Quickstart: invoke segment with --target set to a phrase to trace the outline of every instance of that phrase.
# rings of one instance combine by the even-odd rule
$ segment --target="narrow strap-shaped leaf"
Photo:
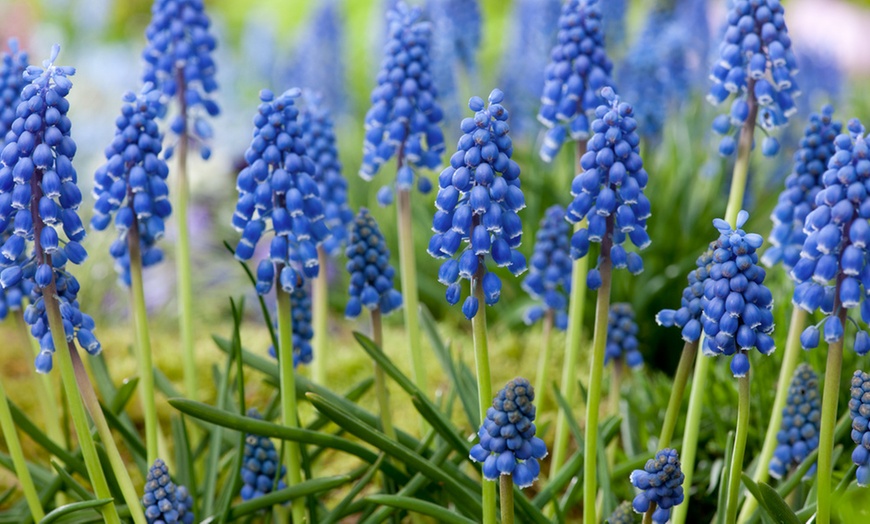
[[[379,456],[376,462],[370,465],[363,476],[357,481],[351,489],[333,509],[325,517],[322,521],[322,524],[333,524],[343,518],[343,513],[354,499],[369,485],[380,467],[386,456],[383,452]]]
[[[466,518],[439,505],[414,498],[395,495],[369,495],[366,500],[379,504],[395,507],[435,518],[438,522],[449,522],[457,524],[475,524],[473,520]]]
[[[86,510],[95,510],[113,501],[113,499],[96,499],[77,502],[58,507],[46,515],[40,522],[40,524],[50,524],[57,521],[61,518],[72,514]]]
[[[278,504],[284,504],[300,497],[319,494],[330,491],[351,481],[352,477],[343,475],[309,480],[286,488],[263,495],[255,499],[241,503],[231,508],[228,514],[229,521],[249,515]]]
[[[0,506],[4,506],[14,492],[15,492],[16,488],[14,486],[5,490],[4,492],[0,493]]]
[[[271,342],[274,348],[278,348],[279,346],[278,338],[273,324],[269,310],[263,297],[261,294],[257,293],[257,295],[264,321],[270,334]],[[242,261],[239,261],[240,266],[242,267],[249,281],[254,289],[256,290],[257,282],[256,277],[246,263]],[[235,251],[231,245],[226,241],[222,243],[228,251],[235,256]]]
[[[367,377],[349,388],[343,395],[344,398],[350,402],[357,402],[366,392],[370,390],[374,383],[374,377]],[[316,431],[321,429],[331,421],[328,418],[318,413],[315,419],[305,428],[309,430]]]
[[[171,417],[171,427],[175,452],[175,463],[177,483],[186,487],[190,493],[194,495],[194,514],[197,514],[197,493],[196,476],[194,470],[194,461],[191,454],[190,437],[185,424],[184,415],[180,415]]]
[[[54,469],[65,486],[82,500],[92,500],[95,498],[94,494],[77,481],[62,467],[52,459],[51,464]]]
[[[727,465],[731,463],[735,437],[734,431],[729,431],[726,438],[726,443],[724,459],[724,464],[727,464],[722,469],[719,481],[719,488],[717,502],[718,510],[716,514],[716,520],[717,524],[724,524],[726,517],[726,509],[728,490],[730,483],[730,469]],[[755,497],[755,492],[752,493]]]
[[[217,479],[220,468],[220,460],[222,445],[223,427],[219,426],[213,429],[209,437],[209,447],[205,465],[205,471],[203,485],[203,496],[202,513],[206,515],[212,515],[215,509],[218,495],[217,484]],[[217,392],[217,409],[223,411],[228,403],[228,394],[229,374],[232,364],[232,353],[229,353],[223,372],[219,377]],[[236,440],[230,445],[235,446],[238,441]]]
[[[553,391],[558,405],[565,415],[565,419],[574,438],[580,450],[583,448],[584,437],[579,425],[573,413],[572,407],[557,388],[554,388]]]
[[[50,470],[34,463],[28,463],[27,466],[35,484],[36,484],[38,488],[43,485],[50,483],[53,477]],[[0,466],[1,466],[14,474],[15,470],[10,455],[4,453],[0,453]]]
[[[135,392],[140,380],[139,377],[134,377],[124,381],[108,405],[111,410],[114,414],[118,414],[122,413]]]
[[[536,507],[523,493],[515,484],[514,486],[514,501],[515,505],[526,517],[522,522],[534,522],[538,524],[551,524],[549,519],[541,512],[540,508]]]
[[[144,463],[146,455],[146,448],[139,434],[129,429],[110,408],[100,403],[101,408],[105,416],[106,421],[110,428],[120,434],[125,443],[129,446],[129,449],[134,456],[139,458]]]
[[[87,471],[82,460],[70,453],[63,447],[52,440],[32,422],[28,416],[14,403],[10,399],[9,403],[10,409],[15,426],[26,434],[35,442],[42,447],[52,455],[64,462],[70,469],[86,478],[87,478]]]
[[[611,489],[610,476],[607,457],[607,446],[604,442],[604,431],[598,432],[597,461],[597,474],[602,503],[601,508],[602,515],[610,515],[615,508],[616,502]]]
[[[765,504],[774,520],[783,524],[802,524],[800,520],[780,495],[769,485],[763,482],[758,484],[758,489],[762,498],[765,502]]]
[[[582,474],[583,456],[581,447],[560,469],[547,483],[533,499],[532,502],[537,508],[544,508],[576,475],[582,482]]]

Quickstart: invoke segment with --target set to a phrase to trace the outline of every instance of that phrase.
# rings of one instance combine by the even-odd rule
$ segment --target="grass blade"
[[[278,504],[284,504],[295,499],[326,492],[334,489],[347,483],[353,479],[349,476],[334,476],[308,480],[281,490],[275,491],[252,500],[244,502],[230,508],[227,522],[249,515]]]
[[[95,499],[68,504],[57,508],[46,515],[40,522],[40,524],[50,524],[57,521],[63,517],[82,511],[91,509],[95,510],[113,501],[113,499]]]
[[[364,499],[373,502],[377,504],[390,506],[432,517],[441,522],[449,522],[457,524],[474,524],[475,521],[461,516],[439,505],[414,498],[395,495],[370,495]]]

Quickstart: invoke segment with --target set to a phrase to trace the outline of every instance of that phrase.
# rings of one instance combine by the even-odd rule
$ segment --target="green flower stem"
[[[654,513],[656,509],[656,503],[651,501],[649,509],[643,514],[642,520],[642,524],[653,524],[652,518]]]
[[[619,402],[621,394],[621,389],[624,372],[624,364],[622,358],[611,359],[612,370],[610,384],[610,389],[607,404],[609,414],[616,415],[619,413]],[[613,445],[615,445],[618,439],[614,439]]]
[[[317,249],[320,270],[317,277],[312,282],[313,319],[313,343],[314,357],[312,361],[312,377],[315,382],[322,385],[326,384],[326,366],[328,355],[328,288],[326,267],[328,260],[323,245],[319,245]]]
[[[681,460],[681,465],[684,475],[684,484],[687,495],[692,485],[697,446],[704,392],[707,385],[707,377],[712,358],[702,355],[695,359],[695,364],[687,414],[687,418],[682,441]],[[688,515],[689,497],[687,496],[683,503],[675,507],[672,514],[673,524],[685,524]],[[698,344],[703,344],[703,334]]]
[[[757,483],[766,482],[770,476],[768,466],[777,445],[777,434],[781,426],[783,416],[782,412],[787,400],[790,381],[798,364],[800,352],[800,336],[805,326],[808,314],[802,308],[794,306],[792,312],[787,339],[777,385],[777,389],[768,427],[762,449],[756,461],[756,468],[753,475],[753,480]],[[758,501],[748,492],[737,522],[746,523],[758,506]]]
[[[742,207],[746,186],[755,127],[758,111],[758,105],[754,93],[755,80],[751,78],[747,82],[747,102],[749,109],[749,114],[739,134],[737,159],[734,166],[728,202],[726,209],[725,220],[736,230],[736,218]]]
[[[479,310],[472,320],[473,340],[477,378],[480,415],[480,424],[485,420],[487,409],[492,405],[492,390],[486,328],[486,303],[482,285],[483,269],[482,263],[472,282],[472,291],[479,303]],[[483,524],[496,524],[496,489],[495,482],[484,479],[482,483]]]
[[[158,439],[159,425],[155,401],[154,379],[151,344],[148,326],[148,316],[145,302],[140,239],[137,219],[134,212],[133,222],[127,233],[127,242],[129,251],[131,283],[130,290],[136,340],[136,355],[140,372],[139,391],[144,417],[147,457],[147,463],[152,465],[158,457]],[[128,199],[132,209],[132,191]]]
[[[382,430],[387,437],[393,441],[397,441],[396,432],[392,423],[389,395],[387,387],[386,376],[382,367],[375,363],[374,366],[374,374],[376,395],[380,412]],[[383,349],[382,315],[380,309],[371,310],[371,319],[373,335],[373,340],[379,349]]]
[[[693,342],[686,342],[683,348],[678,366],[676,371],[669,401],[657,448],[662,449],[670,447],[670,444],[679,414],[685,390],[698,347],[698,341]]]
[[[282,422],[284,426],[292,428],[299,428],[297,416],[297,403],[295,381],[295,373],[293,363],[293,341],[291,304],[289,294],[278,285],[276,291],[277,313],[277,320],[279,331],[279,347],[278,351]],[[288,487],[302,483],[299,444],[293,441],[286,441],[284,445],[284,458],[287,468]],[[303,497],[298,497],[292,501],[293,522],[297,524],[305,522],[305,501]]]
[[[9,407],[5,389],[0,379],[0,426],[9,451],[17,478],[22,490],[33,521],[38,523],[45,515],[35,486],[27,466],[27,462],[22,449]]]
[[[726,519],[726,524],[733,524],[736,520],[739,503],[740,485],[749,426],[750,394],[750,376],[748,372],[747,375],[738,378],[738,414],[735,440],[730,467]]]
[[[602,283],[597,295],[592,354],[588,387],[588,397],[586,405],[586,423],[584,443],[583,514],[583,522],[598,522],[596,515],[598,443],[599,416],[606,341],[610,303],[612,276],[612,266],[610,256],[613,231],[613,215],[607,218],[606,234],[601,244],[599,270],[601,275]]]
[[[511,475],[500,475],[500,498],[501,524],[514,524],[515,520],[514,502],[513,483]]]
[[[539,355],[538,367],[536,377],[536,383],[535,393],[538,413],[544,413],[546,409],[546,401],[549,400],[548,395],[549,390],[548,373],[552,352],[551,335],[554,322],[554,310],[547,309],[543,318],[542,333],[541,351]]]
[[[835,424],[838,408],[838,400],[842,369],[844,336],[835,342],[829,344],[825,372],[825,377],[822,401],[822,415],[820,425],[819,451],[818,462],[817,503],[816,524],[827,524],[831,523],[832,493],[832,478],[833,464],[832,457],[834,440]],[[835,312],[839,307],[838,316],[845,327],[846,309],[840,306],[839,300],[835,300]],[[836,291],[839,298],[839,284]]]

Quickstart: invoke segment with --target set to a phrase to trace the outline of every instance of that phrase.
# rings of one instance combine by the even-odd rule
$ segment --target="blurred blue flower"
[[[777,434],[778,445],[769,464],[769,473],[775,478],[782,478],[792,469],[800,465],[811,451],[818,449],[821,411],[821,398],[817,375],[809,365],[804,363],[796,368],[789,387],[787,400],[782,412],[783,416],[781,427]],[[807,472],[806,476],[812,476],[816,469],[816,463]]]
[[[614,268],[626,268],[634,275],[643,272],[643,262],[639,254],[626,251],[623,245],[627,237],[640,250],[645,249],[651,242],[646,230],[646,223],[650,214],[650,203],[643,192],[649,178],[639,154],[637,124],[632,115],[632,106],[619,100],[611,88],[607,87],[600,91],[608,103],[597,107],[591,128],[594,133],[580,162],[583,171],[573,179],[571,192],[574,199],[567,209],[567,220],[575,224],[587,218],[587,226],[574,232],[572,239],[572,258],[577,259],[587,255],[591,242],[602,243],[605,237],[612,237],[612,246],[609,254]],[[598,261],[587,277],[587,285],[594,290],[601,286]]]
[[[281,85],[297,85],[317,92],[323,97],[324,105],[338,115],[347,109],[347,81],[345,75],[345,65],[343,61],[345,39],[343,9],[336,0],[321,0],[315,3],[307,23],[303,26],[295,43],[290,63],[283,76]]]
[[[712,129],[723,136],[719,150],[723,156],[730,156],[736,149],[734,136],[750,116],[749,89],[758,107],[756,121],[763,129],[768,131],[786,124],[789,117],[797,111],[794,99],[800,92],[794,77],[797,72],[797,64],[784,18],[784,11],[779,0],[737,0],[730,9],[727,20],[728,25],[719,48],[719,59],[714,66],[710,77],[714,83],[706,97],[712,104],[718,105],[735,95],[728,115],[722,115],[715,120]],[[778,150],[772,137],[767,138],[769,146],[761,148],[766,156],[774,156]]]
[[[366,209],[362,208],[354,219],[347,248],[345,253],[348,260],[346,266],[350,276],[349,298],[345,311],[345,317],[352,318],[359,316],[364,307],[370,310],[379,310],[385,315],[402,306],[402,294],[393,287],[395,272],[389,261],[390,253],[383,236],[375,220]]]
[[[822,176],[827,169],[828,162],[835,153],[834,139],[839,135],[842,129],[842,122],[833,120],[833,108],[825,105],[820,114],[815,113],[811,115],[799,148],[795,153],[793,172],[785,179],[785,186],[771,215],[774,226],[768,238],[773,247],[767,249],[762,257],[762,262],[769,267],[781,262],[788,272],[800,260],[800,253],[807,236],[803,230],[806,217],[816,206],[816,196],[823,189]]]
[[[550,128],[541,147],[540,154],[543,160],[550,162],[555,157],[565,140],[569,137],[573,140],[583,140],[589,136],[589,120],[587,114],[606,102],[600,94],[603,87],[613,85],[611,74],[613,66],[605,51],[600,5],[597,0],[567,0],[563,6],[559,20],[559,30],[556,44],[550,53],[550,61],[545,70],[545,83],[541,97],[542,104],[537,117],[545,125]]]
[[[635,318],[635,314],[630,304],[626,303],[616,303],[611,305],[608,320],[608,327],[605,354],[605,365],[614,359],[623,359],[630,369],[640,369],[644,363],[643,358],[638,349],[639,344],[637,339],[638,327]]]
[[[536,412],[534,404],[534,389],[526,379],[518,377],[508,382],[493,399],[492,407],[488,408],[486,418],[478,431],[479,443],[471,447],[470,456],[472,460],[483,464],[482,469],[484,478],[491,481],[499,480],[500,475],[510,475],[517,486],[521,489],[531,486],[537,479],[540,472],[539,460],[547,456],[546,444],[539,438],[535,436],[536,428],[534,423]]]
[[[274,445],[270,438],[254,434],[247,433],[244,448],[244,456],[240,473],[243,483],[240,493],[242,500],[246,501],[251,500],[272,492],[274,486],[279,490],[287,488],[283,480],[286,470]],[[261,420],[263,416],[254,408],[250,408],[247,413],[248,417]]]
[[[179,107],[182,113],[176,116],[170,127],[174,134],[188,133],[194,138],[193,145],[198,148],[203,159],[209,158],[211,151],[207,144],[212,137],[213,131],[205,116],[215,117],[221,111],[211,95],[217,88],[215,63],[212,54],[218,44],[210,31],[210,21],[205,9],[203,0],[154,0],[152,7],[152,19],[146,30],[147,43],[142,55],[145,63],[142,79],[144,83],[151,82],[168,99],[163,101],[167,105],[169,98],[178,97],[183,90],[184,99],[179,101]],[[166,159],[173,154],[174,145],[165,149]],[[165,105],[161,113],[166,112]]]
[[[572,265],[569,241],[571,234],[569,225],[565,219],[565,209],[558,205],[554,205],[547,209],[536,234],[534,249],[530,262],[530,270],[521,285],[526,292],[540,303],[529,307],[524,314],[524,323],[531,325],[538,321],[550,310],[554,316],[554,326],[563,331],[567,326],[567,296],[570,292]]]
[[[809,114],[814,108],[825,103],[831,103],[835,105],[840,101],[845,87],[845,74],[835,55],[831,52],[817,46],[808,45],[804,46],[795,46],[796,60],[800,67],[796,77],[800,83],[802,96],[797,99],[799,114]]]
[[[477,60],[476,56],[481,42],[482,21],[479,0],[426,0],[425,9],[432,22],[433,28],[432,59],[433,76],[440,96],[446,99],[455,99],[457,65],[461,66],[469,75],[476,72]]]
[[[29,66],[23,75],[28,84],[23,88],[14,123],[6,137],[6,144],[0,153],[0,231],[5,231],[12,223],[12,232],[0,248],[0,254],[8,266],[0,272],[0,285],[7,290],[25,280],[24,288],[32,287],[24,317],[41,349],[35,363],[37,372],[46,373],[51,370],[54,348],[43,298],[44,290],[55,284],[67,342],[77,341],[89,354],[98,354],[101,348],[93,333],[94,320],[80,311],[77,296],[80,287],[78,282],[66,269],[66,263],[81,264],[88,256],[81,243],[86,233],[77,212],[83,196],[76,184],[77,175],[72,163],[77,147],[70,135],[71,122],[67,115],[70,103],[65,99],[73,85],[69,78],[76,72],[73,67],[53,65],[61,48],[56,44],[42,67]],[[32,254],[27,254],[27,242],[34,242]],[[59,229],[63,231],[67,241],[60,238]]]
[[[607,519],[607,524],[635,524],[635,516],[632,510],[632,504],[628,501],[623,501],[613,512]]]
[[[682,485],[684,479],[677,451],[673,449],[664,449],[657,452],[654,459],[648,460],[643,470],[634,470],[630,476],[631,485],[642,491],[633,499],[632,506],[637,513],[645,513],[653,502],[657,506],[652,516],[652,522],[663,524],[668,522],[672,508],[684,501],[684,493]]]
[[[115,122],[116,128],[114,139],[105,150],[107,162],[98,168],[94,177],[94,214],[91,219],[91,226],[98,231],[106,229],[114,216],[119,237],[111,246],[110,253],[115,260],[117,270],[126,286],[130,285],[130,258],[127,235],[131,227],[137,227],[141,249],[142,266],[149,267],[163,260],[162,250],[156,246],[158,240],[164,236],[165,222],[172,210],[166,180],[169,170],[164,160],[159,157],[162,147],[162,136],[155,120],[160,110],[159,94],[150,83],[145,85],[138,96],[131,92],[124,94],[121,114]]]
[[[600,3],[601,17],[607,41],[612,46],[618,46],[624,43],[626,35],[626,20],[628,13],[628,4],[627,0],[607,0]]]
[[[145,516],[148,524],[164,524],[169,523],[192,524],[194,520],[192,496],[184,486],[177,486],[170,478],[167,467],[163,460],[158,458],[150,468],[147,475],[142,502],[145,508]]]
[[[384,57],[377,78],[378,85],[371,94],[372,107],[366,112],[364,151],[360,175],[367,180],[371,180],[385,162],[397,155],[399,164],[409,169],[399,171],[395,184],[398,190],[409,190],[413,184],[412,167],[434,169],[440,164],[441,153],[445,150],[443,134],[438,124],[444,116],[436,101],[437,95],[430,69],[431,24],[420,21],[421,9],[408,7],[404,2],[399,2],[395,9],[388,11],[389,39],[384,48]],[[380,204],[385,205],[390,201],[391,187],[378,193]],[[418,183],[421,192],[431,186],[421,179]]]
[[[857,467],[856,477],[858,485],[864,487],[870,485],[870,421],[870,383],[870,374],[857,370],[853,375],[851,383],[849,407],[852,423],[851,438],[857,445],[852,454],[852,459]]]
[[[824,187],[815,194],[815,209],[806,216],[804,226],[805,240],[798,260],[789,273],[796,283],[793,299],[795,304],[811,313],[819,309],[827,316],[824,321],[824,340],[830,343],[843,337],[845,327],[839,315],[860,306],[861,316],[865,324],[870,320],[870,301],[866,300],[867,287],[870,277],[867,247],[870,243],[870,202],[865,185],[870,181],[870,148],[865,138],[863,125],[856,119],[851,119],[847,125],[848,132],[837,136],[834,141],[835,151],[821,177]],[[870,338],[865,331],[858,329],[853,348],[860,356],[870,351]],[[801,338],[805,348],[816,347],[819,338],[813,331],[817,327],[809,326]]]
[[[324,208],[324,220],[330,231],[330,236],[324,240],[323,245],[327,254],[335,257],[343,247],[348,235],[347,229],[354,215],[347,202],[347,182],[342,174],[342,165],[339,160],[333,121],[329,111],[323,103],[320,93],[305,91],[303,95],[305,104],[300,113],[299,120],[302,131],[302,137],[308,155],[314,162],[316,166],[315,180],[317,183]]]
[[[21,98],[21,91],[27,83],[24,78],[24,71],[29,66],[27,53],[20,49],[17,39],[11,37],[8,41],[8,50],[4,50],[0,56],[0,145],[4,145],[6,136],[16,118],[16,109]]]
[[[526,206],[519,179],[520,167],[511,157],[513,151],[508,122],[509,113],[501,104],[504,94],[497,88],[490,93],[488,107],[480,97],[471,97],[468,106],[475,114],[462,120],[460,127],[464,133],[459,142],[457,152],[451,156],[450,165],[439,175],[439,189],[435,203],[437,210],[433,218],[433,234],[427,251],[434,257],[447,259],[439,269],[439,281],[448,286],[446,297],[450,305],[459,302],[461,279],[481,278],[487,306],[498,302],[502,283],[496,274],[487,271],[487,254],[498,267],[507,267],[516,277],[527,269],[525,257],[517,250],[522,240],[522,224],[517,212]],[[461,308],[469,320],[475,316],[479,306],[477,299],[471,294]]]
[[[325,222],[324,208],[316,180],[316,165],[307,154],[294,101],[300,94],[296,88],[276,97],[268,90],[261,90],[257,116],[253,119],[255,128],[252,141],[245,153],[246,167],[239,172],[237,182],[239,197],[232,220],[233,226],[243,235],[236,249],[236,258],[243,261],[253,257],[257,245],[267,228],[267,222],[272,223],[268,231],[273,233],[269,258],[261,260],[257,268],[257,289],[260,294],[269,293],[277,276],[283,290],[291,292],[301,284],[304,278],[315,278],[319,271],[317,246],[329,237],[329,230]]]
[[[310,295],[305,286],[299,286],[289,292],[291,305],[292,331],[292,352],[294,369],[300,364],[310,364],[313,359],[313,353],[311,343],[313,338],[312,315],[312,303]],[[278,359],[274,346],[270,346],[268,352],[271,357]]]
[[[705,300],[705,283],[709,277],[711,268],[713,264],[713,254],[716,247],[716,242],[712,242],[709,247],[696,261],[696,269],[690,271],[687,277],[688,285],[684,288],[681,299],[681,306],[678,310],[666,309],[659,312],[655,317],[658,324],[665,327],[678,327],[682,329],[682,339],[688,343],[697,342],[701,335],[701,318],[703,311],[703,304]]]

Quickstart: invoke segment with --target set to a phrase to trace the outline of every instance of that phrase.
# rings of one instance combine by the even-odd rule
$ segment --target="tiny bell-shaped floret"
[[[605,351],[605,365],[613,359],[622,359],[629,368],[637,369],[643,366],[643,358],[638,349],[638,341],[637,337],[638,329],[634,312],[630,304],[624,303],[616,303],[611,305],[608,321],[607,341]]]
[[[870,383],[870,373],[856,370],[851,380],[849,408],[852,422],[851,437],[856,446],[851,458],[857,467],[856,476],[858,485],[864,487],[870,485],[870,421]]]
[[[345,317],[354,318],[361,313],[363,308],[380,311],[384,316],[402,306],[402,295],[394,286],[395,271],[390,264],[390,253],[383,236],[376,222],[367,209],[362,208],[352,222],[349,241],[345,251],[347,259],[346,267],[350,276],[349,297],[345,312]],[[458,265],[453,261],[453,267],[441,271],[439,277],[443,282],[454,283],[458,277]]]
[[[567,326],[567,296],[570,292],[572,265],[570,254],[570,228],[565,218],[564,208],[555,204],[546,211],[536,235],[533,254],[529,261],[529,272],[521,284],[522,288],[539,303],[527,308],[524,314],[524,321],[530,325],[536,322],[548,313],[553,315],[554,325],[563,331]]]
[[[312,315],[312,301],[307,286],[298,286],[289,293],[291,306],[292,330],[293,364],[294,368],[301,364],[310,364],[313,358],[311,342],[313,338]],[[278,358],[274,347],[270,346],[268,351],[271,357]]]
[[[681,306],[678,310],[667,309],[660,311],[656,316],[656,322],[660,325],[667,327],[675,326],[681,328],[682,339],[686,342],[697,342],[700,338],[702,330],[701,318],[703,309],[702,305],[704,301],[704,283],[708,278],[710,269],[713,263],[713,254],[715,242],[696,260],[696,268],[687,275],[688,284],[683,291],[681,299]]]
[[[19,100],[19,95],[26,84],[23,73],[29,64],[27,53],[20,48],[19,43],[16,38],[9,38],[6,49],[0,55],[0,147],[4,144],[4,139],[16,118],[16,110]]]
[[[286,488],[283,478],[286,470],[274,445],[270,438],[254,434],[248,432],[245,441],[242,464],[240,472],[243,484],[240,493],[242,500],[252,500],[272,492],[275,486],[279,490]],[[260,420],[262,416],[254,407],[248,410],[247,417]]]
[[[682,503],[684,498],[684,494],[682,485],[684,478],[676,449],[664,449],[656,453],[655,458],[648,460],[643,470],[634,470],[630,476],[631,484],[641,492],[633,499],[632,506],[636,513],[644,513],[649,510],[651,504],[655,502],[656,506],[652,516],[652,521],[661,524],[668,522],[673,507]]]
[[[193,499],[186,487],[176,485],[170,478],[166,464],[159,457],[150,468],[147,474],[142,501],[145,508],[145,516],[148,524],[164,524],[169,523],[190,524],[194,523],[193,504]]]
[[[817,375],[808,364],[801,364],[795,371],[789,387],[787,400],[782,412],[783,416],[780,430],[777,434],[777,447],[769,464],[769,473],[776,478],[782,478],[791,470],[800,465],[810,452],[818,448],[821,411],[821,398]],[[808,476],[813,474],[816,468],[815,463],[807,473]]]
[[[620,503],[607,520],[608,524],[635,524],[635,515],[632,510],[632,504],[628,501],[624,501]]]

